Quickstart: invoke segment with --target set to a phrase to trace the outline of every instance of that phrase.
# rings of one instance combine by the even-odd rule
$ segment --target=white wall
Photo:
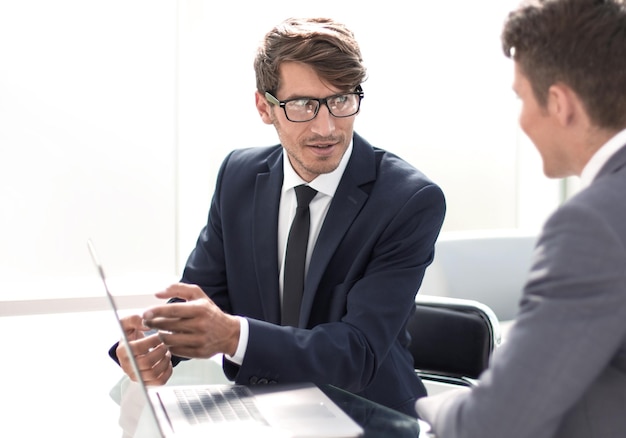
[[[235,3],[192,0],[72,1],[0,2],[0,300],[100,294],[84,241],[92,237],[110,276],[144,278],[176,278],[205,221],[218,166],[232,148],[272,144],[278,141],[272,127],[262,124],[255,110],[252,61],[257,43],[271,26],[288,16],[329,15],[347,23],[357,34],[369,71],[361,113],[355,128],[374,144],[399,154],[432,177],[445,191],[449,205],[444,230],[538,227],[559,200],[559,184],[543,178],[535,149],[525,144],[517,126],[517,102],[511,89],[512,65],[500,51],[499,35],[503,19],[517,0],[492,0],[479,4],[458,0],[410,6],[405,1],[387,0],[385,8],[368,2],[319,0],[308,5],[289,1]]]
[[[176,3],[168,0],[54,1],[39,0],[24,2],[2,1],[0,8],[0,284],[20,282],[20,287],[0,287],[0,299],[23,299],[39,294],[69,293],[62,288],[49,290],[51,283],[64,282],[66,277],[91,276],[95,273],[87,252],[86,239],[93,238],[110,275],[127,275],[148,271],[174,273],[175,247],[175,178]]]

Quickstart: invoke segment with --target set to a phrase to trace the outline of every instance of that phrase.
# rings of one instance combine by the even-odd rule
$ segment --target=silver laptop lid
[[[162,438],[166,436],[161,425],[157,420],[157,415],[154,406],[150,403],[146,386],[141,378],[141,374],[137,363],[131,349],[128,337],[122,325],[118,308],[112,295],[108,287],[104,270],[100,262],[93,244],[91,240],[88,240],[87,243],[90,254],[94,264],[98,272],[104,286],[105,292],[110,305],[113,310],[121,335],[121,341],[123,345],[129,353],[128,356],[134,373],[137,378],[137,382],[140,387],[145,399],[145,403],[148,407],[160,434]]]

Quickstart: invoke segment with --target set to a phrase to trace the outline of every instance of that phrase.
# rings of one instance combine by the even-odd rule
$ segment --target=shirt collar
[[[349,161],[353,148],[352,139],[338,166],[334,171],[325,174],[321,174],[311,181],[308,185],[318,191],[328,196],[333,197]],[[295,172],[286,154],[283,150],[283,169],[284,175],[282,191],[283,193],[296,186],[303,184],[308,184]]]
[[[583,187],[588,186],[594,179],[603,167],[614,154],[626,144],[626,129],[618,133],[596,151],[588,162],[584,167],[581,173],[581,183]]]

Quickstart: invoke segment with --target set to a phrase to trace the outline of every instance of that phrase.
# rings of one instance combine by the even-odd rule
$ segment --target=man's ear
[[[579,114],[580,111],[584,111],[576,94],[567,85],[560,83],[558,83],[551,86],[548,91],[548,100],[547,104],[548,110],[562,126],[567,126],[579,118],[583,114]]]
[[[266,98],[257,90],[255,93],[255,104],[263,122],[267,124],[273,124],[271,114],[272,108],[271,110],[270,105]]]

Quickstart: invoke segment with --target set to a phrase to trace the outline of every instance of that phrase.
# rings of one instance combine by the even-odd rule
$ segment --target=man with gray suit
[[[614,438],[626,435],[626,2],[622,0],[541,0],[524,3],[508,17],[502,36],[503,50],[514,62],[514,90],[521,100],[520,125],[542,155],[545,176],[556,178],[579,175],[584,188],[558,209],[547,221],[537,243],[532,268],[521,299],[519,313],[506,341],[495,353],[489,368],[480,378],[477,387],[419,399],[416,403],[417,413],[431,425],[437,438],[538,438],[557,437]]]

